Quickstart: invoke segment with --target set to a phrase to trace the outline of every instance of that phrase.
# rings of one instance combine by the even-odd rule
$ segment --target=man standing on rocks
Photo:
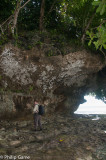
[[[39,106],[38,102],[35,101],[35,105],[33,110],[34,116],[34,121],[35,131],[37,131],[37,127],[39,126],[40,128],[40,130],[42,130],[41,117],[41,115],[39,115]]]

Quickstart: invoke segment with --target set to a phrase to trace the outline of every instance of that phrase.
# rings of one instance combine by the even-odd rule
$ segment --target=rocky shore
[[[42,117],[43,131],[39,131],[35,132],[34,129],[33,122],[33,118],[30,118],[27,120],[22,119],[18,120],[1,120],[0,123],[0,159],[19,159],[42,160],[105,160],[106,158],[106,118],[101,118],[100,120],[96,121],[92,121],[92,119],[76,117],[74,118],[63,116],[55,115],[55,116]]]

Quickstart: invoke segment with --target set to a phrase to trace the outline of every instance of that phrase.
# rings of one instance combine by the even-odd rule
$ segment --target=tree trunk
[[[31,0],[27,0],[21,7],[21,3],[24,1],[22,0],[17,0],[17,5],[13,15],[12,15],[5,21],[0,25],[0,29],[3,33],[4,31],[3,32],[4,25],[7,26],[12,23],[11,31],[13,35],[14,35],[17,23],[18,17],[20,10],[26,6]]]
[[[3,35],[4,32],[1,25],[0,24],[0,29]]]
[[[19,12],[19,8],[18,10],[16,10],[14,17],[12,29],[13,36],[14,35],[17,23],[18,16]]]
[[[17,5],[14,15],[13,23],[12,30],[13,35],[15,33],[15,29],[17,24],[17,21],[20,9],[21,9],[21,4],[23,0],[19,0],[17,3]]]
[[[44,14],[45,4],[45,0],[42,0],[40,13],[40,17],[39,28],[41,32],[44,28]]]
[[[27,2],[28,4],[30,0],[29,0],[25,3],[24,4],[22,7],[21,4],[23,0],[19,0],[17,3],[17,5],[14,15],[13,23],[12,32],[14,35],[16,27],[19,13],[21,9],[25,7],[27,4]]]

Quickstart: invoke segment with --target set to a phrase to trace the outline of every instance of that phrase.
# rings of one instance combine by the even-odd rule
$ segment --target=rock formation
[[[1,106],[3,106],[3,102],[7,104],[6,96],[10,100],[13,105],[12,110],[20,110],[24,107],[31,108],[31,104],[35,99],[41,103],[45,102],[47,106],[47,112],[62,111],[67,111],[72,114],[77,108],[80,103],[83,102],[83,95],[89,90],[90,86],[97,87],[97,78],[96,74],[105,67],[106,63],[104,60],[103,62],[99,55],[93,54],[85,50],[83,50],[65,55],[54,56],[48,57],[36,55],[36,52],[33,50],[27,51],[11,46],[13,45],[7,44],[0,54],[0,78],[1,98],[2,100],[2,96],[5,100],[4,101],[0,100]],[[9,105],[8,104],[6,109],[8,110]],[[30,99],[28,103],[28,98]]]

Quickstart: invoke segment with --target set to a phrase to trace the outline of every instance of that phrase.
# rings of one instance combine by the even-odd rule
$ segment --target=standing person
[[[39,115],[39,106],[38,102],[35,102],[35,105],[33,110],[34,116],[34,121],[35,131],[37,131],[37,128],[39,125],[40,129],[41,130],[42,130],[41,117],[41,115]]]

